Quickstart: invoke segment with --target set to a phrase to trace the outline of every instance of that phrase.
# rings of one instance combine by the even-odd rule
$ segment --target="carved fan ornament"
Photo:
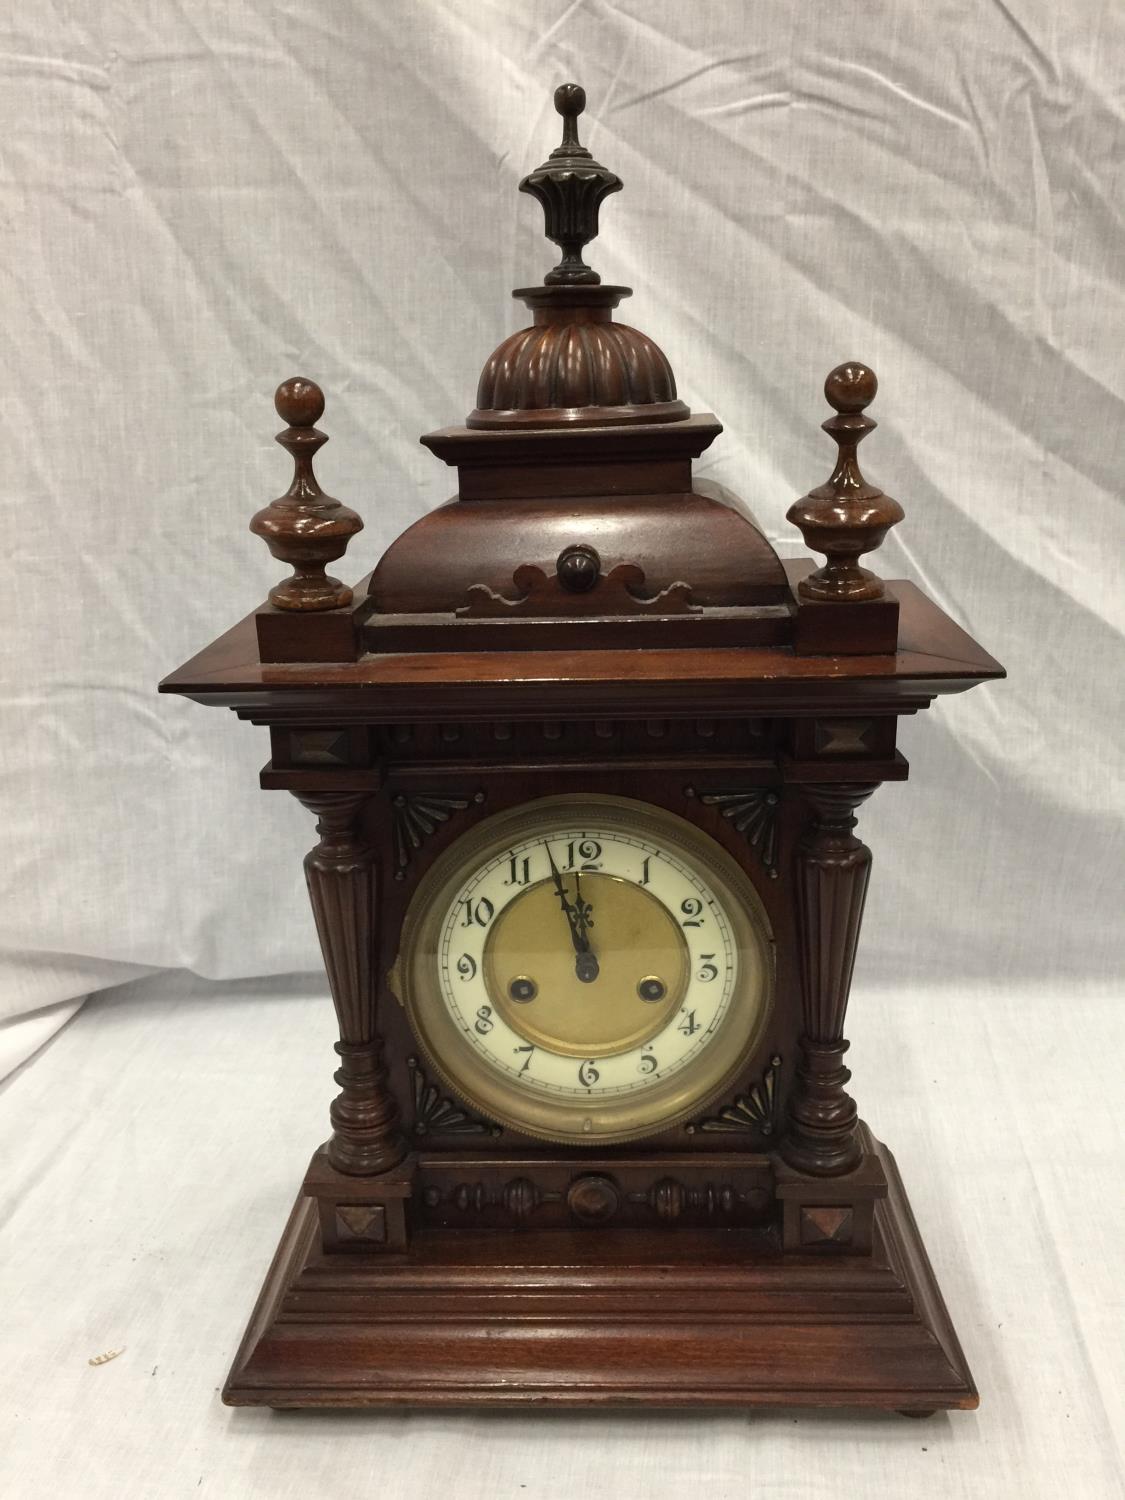
[[[752,1084],[747,1090],[719,1109],[717,1114],[687,1127],[687,1133],[693,1134],[697,1129],[705,1133],[758,1133],[764,1136],[774,1135],[777,1127],[778,1101],[775,1084],[783,1061],[779,1054],[774,1054],[760,1081]]]
[[[743,791],[698,794],[692,786],[685,789],[688,796],[698,796],[698,800],[705,805],[717,807],[723,816],[748,842],[758,855],[770,879],[777,879],[777,825],[780,808],[780,794],[774,788],[754,788]]]
[[[482,791],[470,795],[455,796],[432,794],[398,793],[391,800],[396,869],[395,880],[403,880],[414,853],[422,846],[425,839],[433,834],[457,812],[467,809],[471,802],[479,804],[485,799]]]
[[[414,1135],[421,1136],[434,1133],[473,1135],[490,1134],[496,1136],[501,1134],[500,1128],[489,1124],[472,1115],[468,1110],[441,1092],[439,1088],[429,1080],[417,1058],[409,1057],[406,1062],[411,1075],[415,1117],[413,1127]]]

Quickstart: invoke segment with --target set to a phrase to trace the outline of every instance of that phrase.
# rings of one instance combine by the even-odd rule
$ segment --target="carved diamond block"
[[[871,737],[875,722],[870,719],[823,719],[815,721],[815,748],[818,754],[856,755],[869,753],[871,749]]]
[[[834,1244],[843,1245],[849,1244],[852,1240],[854,1216],[852,1208],[841,1206],[822,1206],[818,1207],[802,1207],[800,1214],[800,1239],[802,1245]]]
[[[381,1204],[357,1204],[353,1205],[338,1205],[336,1209],[336,1229],[340,1240],[363,1240],[382,1243],[386,1238],[386,1211]]]
[[[293,764],[299,766],[348,766],[350,762],[350,745],[348,731],[341,729],[292,731],[290,735],[290,751]]]

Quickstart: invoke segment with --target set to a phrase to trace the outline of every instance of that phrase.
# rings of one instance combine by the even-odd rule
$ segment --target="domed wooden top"
[[[562,258],[539,285],[514,292],[532,313],[528,325],[503,340],[485,363],[467,424],[428,434],[421,441],[458,472],[457,497],[408,528],[385,553],[369,581],[367,625],[372,650],[499,649],[514,641],[520,649],[596,647],[611,621],[614,639],[640,645],[789,642],[791,592],[781,563],[753,518],[735,497],[693,475],[691,465],[722,429],[713,416],[693,415],[677,395],[674,373],[663,351],[647,334],[612,318],[628,287],[603,285],[581,254],[597,233],[599,204],[622,185],[578,140],[577,121],[586,99],[577,85],[563,85],[554,98],[564,122],[563,142],[520,186],[543,205],[548,237],[562,248]]]
[[[688,416],[688,408],[677,397],[674,373],[664,353],[647,335],[628,325],[576,316],[570,321],[536,322],[505,339],[487,360],[478,384],[477,405],[466,421],[470,428],[592,426],[677,421]],[[572,308],[574,314],[594,309]]]

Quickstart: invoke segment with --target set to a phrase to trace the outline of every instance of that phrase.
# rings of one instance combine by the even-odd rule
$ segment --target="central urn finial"
[[[613,308],[631,292],[626,286],[602,286],[600,276],[582,260],[582,248],[597,235],[600,201],[623,186],[620,178],[598,163],[578,138],[578,119],[586,104],[585,90],[569,82],[555,90],[554,103],[563,120],[563,138],[544,163],[520,182],[520,189],[537,198],[544,208],[547,236],[562,248],[562,258],[540,286],[518,289],[512,294],[530,308],[534,323],[506,339],[490,356],[479,379],[476,407],[465,420],[469,429],[566,428],[675,422],[691,415],[677,395],[672,367],[658,346],[637,329],[613,321]]]
[[[554,106],[563,119],[563,142],[550,153],[548,160],[521,181],[520,190],[536,197],[544,208],[546,235],[564,252],[559,264],[544,277],[545,285],[598,285],[601,277],[582,260],[582,250],[598,233],[598,216],[601,200],[622,188],[622,180],[597,162],[579,140],[577,122],[586,105],[585,90],[575,83],[565,83],[555,90]]]

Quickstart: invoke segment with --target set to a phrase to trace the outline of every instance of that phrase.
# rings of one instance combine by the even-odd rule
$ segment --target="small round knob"
[[[862,412],[875,397],[878,387],[876,375],[872,370],[859,362],[849,361],[834,368],[825,379],[824,392],[827,401],[837,412],[850,414]]]
[[[570,593],[584,593],[592,589],[600,576],[601,564],[599,555],[593,547],[578,543],[563,550],[556,561],[556,571],[561,586]]]
[[[574,83],[564,83],[555,90],[554,97],[554,104],[557,112],[562,116],[576,117],[585,111],[586,103],[586,95],[583,87]]]
[[[323,414],[325,403],[323,392],[315,382],[299,376],[294,376],[283,382],[275,393],[275,408],[279,417],[291,427],[305,428],[314,426]]]

